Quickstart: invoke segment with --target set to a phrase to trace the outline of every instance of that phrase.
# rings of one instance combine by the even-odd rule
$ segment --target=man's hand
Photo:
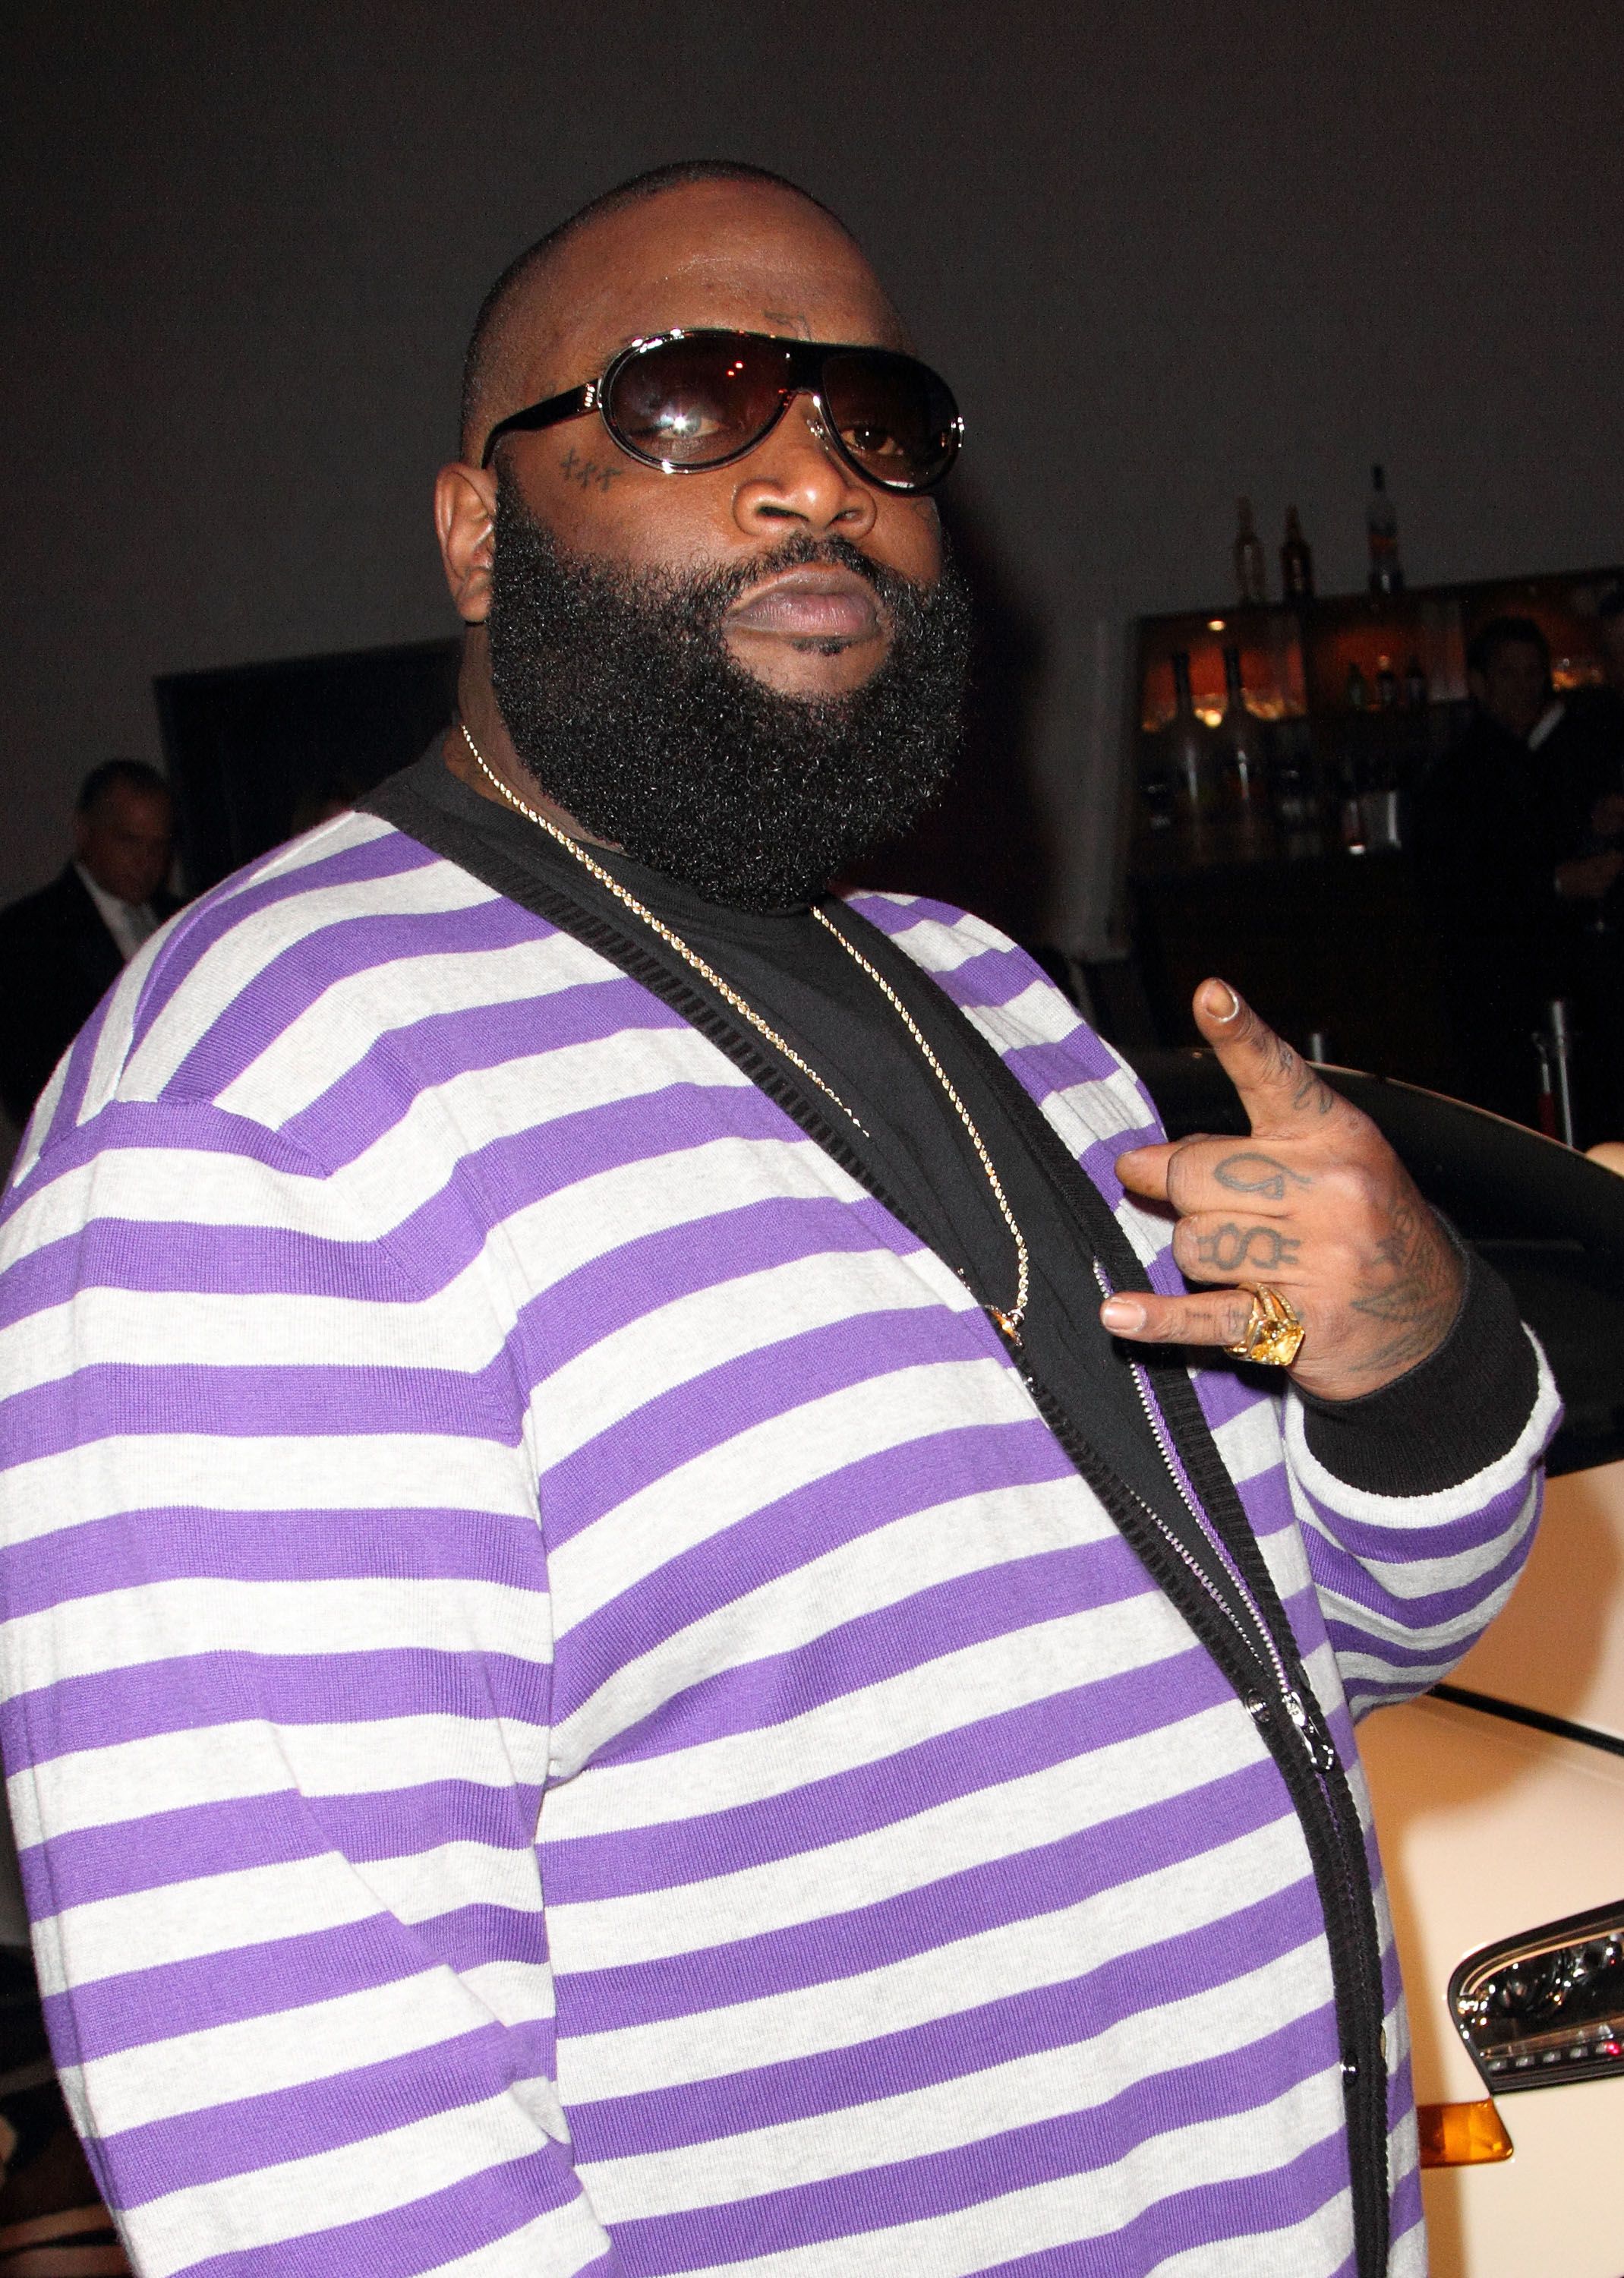
[[[1303,1320],[1307,1333],[1291,1374],[1308,1390],[1329,1399],[1353,1398],[1376,1389],[1430,1355],[1450,1331],[1465,1281],[1461,1261],[1386,1141],[1369,1118],[1339,1097],[1221,980],[1207,979],[1194,994],[1195,1020],[1238,1090],[1252,1127],[1249,1140],[1201,1137],[1127,1150],[1117,1161],[1117,1174],[1131,1193],[1168,1204],[1178,1217],[1172,1252],[1187,1280],[1227,1285],[1180,1299],[1132,1292],[1106,1301],[1101,1318],[1111,1333],[1143,1342],[1224,1346],[1239,1341],[1249,1319],[1252,1290],[1263,1283],[1280,1291]]]

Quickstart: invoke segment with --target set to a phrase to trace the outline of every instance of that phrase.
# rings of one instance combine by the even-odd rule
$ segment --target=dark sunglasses
[[[934,371],[912,356],[876,348],[808,343],[743,331],[674,331],[634,342],[614,356],[600,378],[499,420],[488,435],[481,464],[488,468],[498,443],[510,432],[542,430],[597,410],[615,443],[632,458],[670,473],[718,469],[743,457],[768,435],[799,394],[810,394],[827,439],[842,461],[859,476],[886,491],[915,495],[934,487],[951,468],[962,440],[963,423],[951,391]]]

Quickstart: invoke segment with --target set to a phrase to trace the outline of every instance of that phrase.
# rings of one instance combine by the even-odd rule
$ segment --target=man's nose
[[[741,528],[752,537],[783,536],[795,525],[812,534],[835,533],[857,543],[873,527],[877,503],[874,490],[847,466],[828,439],[819,409],[810,394],[798,395],[769,436],[741,464],[733,501],[735,516]]]

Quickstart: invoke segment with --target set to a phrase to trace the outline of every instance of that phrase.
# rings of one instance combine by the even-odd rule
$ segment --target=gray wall
[[[1056,872],[1051,927],[1073,943],[1096,943],[1105,904],[1124,622],[1137,613],[1226,597],[1234,497],[1253,494],[1272,552],[1286,501],[1300,504],[1325,591],[1360,580],[1367,465],[1387,462],[1412,580],[1572,565],[1624,554],[1617,271],[1624,8],[1567,0],[1535,4],[1083,4],[1037,7],[675,0],[577,7],[285,0],[95,1],[32,10],[4,73],[9,649],[9,827],[0,843],[0,898],[35,883],[57,864],[70,791],[87,764],[113,751],[157,756],[153,673],[421,637],[449,628],[426,511],[431,471],[449,448],[460,346],[485,283],[511,252],[584,197],[640,166],[692,153],[743,155],[797,176],[849,217],[964,401],[972,437],[965,497],[1017,601],[1038,621],[1046,663],[1033,777]]]

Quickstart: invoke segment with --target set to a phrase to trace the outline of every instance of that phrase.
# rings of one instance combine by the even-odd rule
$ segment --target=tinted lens
[[[880,350],[851,350],[829,355],[823,369],[823,392],[826,409],[844,448],[872,480],[884,486],[911,490],[926,488],[946,473],[958,448],[957,408],[949,389],[928,367],[909,356]]]
[[[629,358],[614,378],[603,410],[612,432],[637,455],[669,466],[697,468],[720,463],[749,449],[769,429],[780,408],[789,372],[786,354],[774,344],[736,336],[719,339],[700,337],[668,341]]]

